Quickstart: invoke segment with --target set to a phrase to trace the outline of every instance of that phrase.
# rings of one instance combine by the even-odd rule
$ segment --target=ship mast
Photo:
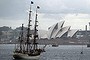
[[[28,37],[31,37],[30,30],[31,23],[30,25],[31,19],[31,13],[32,13],[31,9],[33,2],[31,0],[30,7],[29,16],[29,20],[27,32],[27,43],[26,41],[27,47],[27,51],[28,53],[30,42],[29,44],[30,38]]]
[[[23,25],[22,23],[21,32],[20,34],[22,35],[19,37],[20,43],[20,52],[22,52],[22,47],[23,35]]]
[[[38,43],[36,41],[37,36],[38,38],[37,31],[38,31],[37,28],[38,25],[37,24],[38,20],[37,22],[37,16],[38,16],[37,12],[40,7],[38,6],[37,5],[36,12],[35,21],[34,32],[34,37],[33,46],[34,44],[33,50],[36,50],[37,49],[37,45]]]

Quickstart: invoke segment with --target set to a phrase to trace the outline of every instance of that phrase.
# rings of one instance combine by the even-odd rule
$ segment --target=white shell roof
[[[58,32],[58,30],[59,32],[62,27],[63,27],[64,21],[62,21],[56,24],[58,24],[58,29],[54,31],[54,32],[51,37],[51,38],[55,38]]]
[[[68,27],[65,27],[59,30],[56,36],[57,37],[59,37],[60,38],[64,33],[65,35],[66,31],[67,33],[70,28],[70,26],[66,26]]]
[[[79,30],[69,30],[68,33],[67,37],[73,37],[73,35]]]
[[[49,38],[47,39],[55,38],[59,37],[60,39],[66,32],[67,34],[67,37],[73,37],[73,35],[79,30],[70,30],[70,27],[72,26],[69,26],[63,27],[63,25],[65,21],[61,21],[61,22],[55,24],[48,29],[48,31],[42,30],[40,30],[38,31],[39,39],[44,38]],[[67,32],[68,32],[69,33],[67,33]]]
[[[55,24],[49,28],[48,31],[48,39],[50,39],[53,33],[54,29],[57,24]]]

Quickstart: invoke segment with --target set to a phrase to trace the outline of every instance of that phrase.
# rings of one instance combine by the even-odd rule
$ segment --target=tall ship
[[[38,22],[37,19],[38,13],[37,15],[38,9],[41,7],[37,6],[36,8],[36,12],[35,16],[36,14],[35,19],[34,32],[32,36],[31,31],[31,12],[32,14],[31,8],[33,4],[33,2],[31,1],[29,14],[29,18],[28,25],[27,32],[26,36],[27,34],[26,39],[24,39],[23,28],[23,23],[22,26],[21,31],[19,39],[19,45],[18,43],[15,47],[15,50],[13,55],[14,59],[39,59],[42,52],[44,52],[44,49],[42,48],[43,49],[39,48],[38,42],[37,44],[38,36],[37,30],[38,32],[37,27],[38,27],[37,22]],[[44,47],[45,47],[45,46],[44,45]]]

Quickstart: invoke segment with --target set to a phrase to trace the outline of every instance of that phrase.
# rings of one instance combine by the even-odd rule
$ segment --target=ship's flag
[[[41,7],[37,6],[38,9]]]
[[[32,0],[31,3],[32,4],[34,4]]]

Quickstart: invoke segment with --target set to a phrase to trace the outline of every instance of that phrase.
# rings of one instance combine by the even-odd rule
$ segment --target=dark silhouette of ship
[[[35,21],[34,30],[34,34],[33,35],[29,32],[31,32],[31,27],[30,29],[31,25],[31,14],[32,10],[31,12],[31,7],[33,4],[33,2],[31,1],[29,15],[29,19],[27,31],[26,41],[24,40],[23,31],[23,25],[22,23],[21,33],[19,39],[19,44],[17,44],[17,48],[16,46],[13,56],[15,59],[39,59],[41,53],[46,51],[45,50],[44,51],[45,45],[43,49],[39,48],[38,46],[37,39],[38,41],[38,37],[37,30],[38,32],[37,27],[38,27],[37,22],[38,22],[37,19],[38,13],[37,15],[38,9],[41,7],[37,6],[36,8],[36,12]]]

